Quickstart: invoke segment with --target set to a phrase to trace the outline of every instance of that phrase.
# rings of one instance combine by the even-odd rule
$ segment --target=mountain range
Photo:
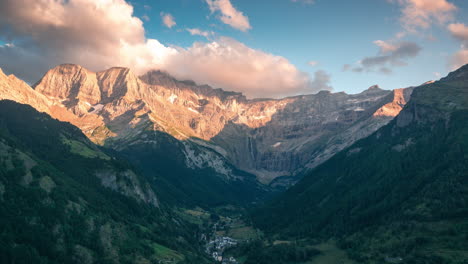
[[[254,212],[253,219],[260,228],[280,236],[280,240],[286,237],[323,239],[332,237],[359,263],[466,263],[468,257],[468,135],[468,64],[439,81],[423,85],[414,89],[411,99],[396,118],[369,136],[356,142],[317,167],[295,185],[260,209]]]
[[[243,178],[232,171],[232,167],[255,175],[261,183],[281,186],[288,185],[304,172],[316,166],[359,139],[367,136],[394,118],[410,98],[412,88],[387,91],[374,86],[359,94],[352,95],[323,91],[313,95],[304,95],[279,99],[247,99],[242,94],[215,89],[189,81],[179,81],[160,71],[153,71],[139,77],[126,68],[115,68],[95,73],[77,65],[65,64],[51,69],[32,87],[12,76],[6,76],[1,72],[2,87],[0,91],[0,98],[13,100],[31,105],[39,111],[43,111],[60,120],[69,122],[80,128],[93,142],[120,151],[135,145],[151,145],[159,136],[148,138],[148,131],[154,131],[153,135],[167,134],[174,138],[178,149],[185,157],[185,166],[194,169],[211,169],[226,179]],[[153,144],[156,149],[161,147],[157,144]]]
[[[216,236],[230,234],[231,227],[242,233],[254,234],[226,253],[245,264],[336,263],[448,263],[465,264],[468,257],[468,173],[468,64],[438,81],[428,82],[420,86],[389,91],[373,86],[358,94],[322,92],[279,99],[249,99],[241,94],[177,79],[162,71],[152,71],[137,77],[130,69],[117,67],[100,72],[92,72],[78,65],[64,64],[51,69],[33,86],[0,71],[0,212],[0,261],[6,263],[147,263],[160,261],[175,263],[210,263],[203,246],[213,229]]]

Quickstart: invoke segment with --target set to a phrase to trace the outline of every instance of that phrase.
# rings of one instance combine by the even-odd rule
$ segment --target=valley
[[[0,0],[0,264],[468,264],[468,0],[361,0],[357,1],[299,0]]]
[[[437,82],[429,82],[417,87],[385,91],[375,86],[355,95],[328,92],[280,99],[247,99],[241,95],[177,80],[162,72],[152,72],[137,78],[127,69],[117,67],[97,74],[76,65],[67,64],[51,69],[33,88],[13,76],[0,75],[0,138],[2,171],[0,175],[2,224],[3,257],[6,262],[45,261],[56,259],[64,263],[164,263],[286,264],[357,263],[463,263],[467,259],[466,182],[466,117],[468,78],[467,65]],[[48,240],[47,247],[38,247],[38,233]],[[19,228],[25,228],[29,232],[14,236]]]
[[[240,178],[231,170],[230,165],[256,176],[262,184],[282,185],[287,184],[304,171],[315,167],[355,141],[370,134],[396,116],[410,98],[412,88],[386,91],[374,86],[359,94],[353,95],[323,91],[313,95],[306,95],[277,99],[260,99],[250,100],[240,93],[233,93],[188,81],[179,81],[164,72],[152,71],[138,77],[128,68],[114,68],[95,73],[78,65],[64,64],[51,69],[28,91],[28,98],[39,103],[38,108],[63,121],[70,122],[78,127],[95,143],[122,151],[129,146],[147,145],[156,142],[159,135],[166,135],[179,145],[175,147],[185,156],[187,168],[210,169],[227,178]],[[15,100],[18,94],[9,94],[10,89],[5,87],[0,98]],[[19,84],[28,87],[13,76],[2,76],[11,85]],[[279,176],[284,179],[275,182]],[[19,97],[20,102],[28,103]]]

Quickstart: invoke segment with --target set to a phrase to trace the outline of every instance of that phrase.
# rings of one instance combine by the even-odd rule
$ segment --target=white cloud
[[[398,49],[399,48],[395,45],[391,44],[391,43],[380,40],[377,40],[373,43],[380,47],[380,51],[381,53],[385,53],[392,52]]]
[[[173,75],[181,79],[191,79],[198,83],[207,83],[215,87],[221,87],[231,90],[240,91],[250,97],[263,97],[267,96],[274,97],[303,93],[310,93],[327,88],[319,82],[313,82],[307,74],[300,71],[285,58],[260,51],[252,49],[237,41],[232,39],[224,37],[210,43],[196,43],[191,47],[187,49],[179,49],[177,54],[171,58],[164,68]]]
[[[236,9],[229,0],[206,0],[211,12],[214,13],[220,11],[220,20],[224,23],[234,28],[245,32],[251,29],[251,25],[250,25],[248,17],[241,12]]]
[[[317,61],[310,61],[309,60],[308,65],[314,67],[318,65],[320,63]]]
[[[0,1],[0,30],[8,27],[9,30],[0,34],[7,39],[12,39],[16,45],[15,49],[3,50],[0,59],[2,66],[17,68],[11,64],[23,62],[23,59],[5,61],[3,58],[8,57],[15,53],[19,56],[26,56],[30,58],[30,63],[24,65],[24,71],[40,73],[43,69],[34,67],[39,65],[44,66],[48,61],[49,67],[59,63],[72,62],[79,64],[84,64],[93,69],[121,65],[128,62],[119,60],[123,44],[134,45],[145,43],[145,31],[143,27],[143,23],[139,18],[132,16],[133,7],[122,0],[74,0],[64,1],[46,0],[40,1],[28,0],[20,1]]]
[[[321,70],[314,72],[314,78],[311,82],[310,87],[311,87],[315,90],[313,91],[327,90],[331,90],[333,89],[329,84],[331,80],[331,76],[322,70]]]
[[[380,73],[387,74],[393,73],[391,67],[396,67],[407,66],[407,60],[414,57],[418,55],[422,48],[418,44],[411,42],[398,42],[394,43],[378,40],[373,43],[379,47],[379,51],[376,56],[372,56],[366,57],[361,60],[354,66],[346,63],[343,67],[343,71],[350,71],[359,73],[366,71],[376,71]]]
[[[76,63],[95,71],[103,70],[115,66],[131,67],[137,74],[142,74],[149,70],[157,69],[164,70],[180,79],[192,79],[199,83],[243,92],[250,97],[275,97],[303,93],[310,93],[323,89],[330,89],[325,73],[321,72],[315,75],[315,79],[300,71],[285,58],[250,48],[234,39],[222,38],[209,43],[199,42],[186,49],[179,47],[165,45],[154,39],[146,39],[142,21],[133,15],[133,7],[123,0],[70,0],[66,1],[46,0],[24,0],[20,1],[0,1],[0,29],[8,27],[9,31],[1,34],[12,41],[16,46],[0,46],[0,65],[6,72],[13,73],[33,84],[49,68],[62,63]]]
[[[174,17],[171,14],[167,13],[161,12],[161,16],[163,24],[167,27],[170,28],[174,27],[176,24]]]
[[[457,23],[455,24],[450,24],[448,27],[448,29],[452,35],[452,36],[456,38],[464,43],[464,45],[468,46],[468,26],[465,25],[461,23]]]
[[[450,62],[451,69],[453,70],[457,69],[462,66],[466,64],[468,64],[468,49],[461,49],[461,50],[454,54],[451,59]]]
[[[453,55],[450,61],[450,66],[452,70],[460,67],[468,63],[468,26],[465,25],[460,23],[455,23],[457,24],[450,24],[448,27],[449,32],[453,35],[452,36],[461,42],[461,47],[459,51]]]
[[[414,33],[421,29],[428,29],[433,23],[443,24],[453,19],[454,13],[457,9],[455,5],[446,0],[388,0],[391,2],[400,4],[402,7],[402,14],[400,20],[403,26],[407,32]]]
[[[187,28],[186,30],[192,35],[196,35],[206,37],[204,38],[209,38],[214,35],[214,32],[212,31],[204,31],[197,28]]]

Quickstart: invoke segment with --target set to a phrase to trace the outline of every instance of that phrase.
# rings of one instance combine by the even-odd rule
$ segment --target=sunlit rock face
[[[395,89],[393,92],[393,100],[390,102],[384,105],[380,108],[374,113],[374,117],[385,116],[393,117],[397,116],[406,104],[408,101],[411,95],[412,89]]]
[[[77,65],[65,64],[49,70],[42,79],[31,88],[19,80],[1,74],[0,97],[10,99],[29,104],[41,111],[47,112],[56,118],[77,125],[94,142],[118,149],[135,142],[141,142],[138,135],[148,131],[159,131],[167,133],[191,146],[198,146],[204,151],[186,152],[187,165],[199,167],[210,166],[219,171],[230,171],[221,164],[225,160],[240,169],[253,173],[264,183],[269,183],[279,176],[292,176],[308,168],[314,167],[357,140],[369,135],[396,116],[408,100],[412,89],[402,89],[387,91],[374,86],[359,94],[333,93],[323,91],[313,95],[305,95],[279,99],[259,99],[249,100],[240,93],[229,92],[204,85],[198,85],[191,81],[180,81],[161,71],[153,71],[139,77],[126,68],[115,68],[95,73]],[[14,89],[21,95],[11,96]]]
[[[48,112],[53,102],[49,100],[45,96],[32,90],[30,86],[26,83],[12,75],[6,76],[0,68],[0,99],[7,99],[28,104],[32,106],[40,111],[44,112]]]

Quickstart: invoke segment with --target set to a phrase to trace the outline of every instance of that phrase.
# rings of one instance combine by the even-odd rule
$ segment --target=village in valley
[[[236,246],[238,242],[234,239],[229,237],[216,236],[214,240],[209,241],[207,245],[206,246],[206,252],[213,257],[213,259],[224,264],[238,264],[237,260],[233,257],[223,257],[224,250],[232,247]]]
[[[224,231],[229,228],[228,225],[232,224],[232,220],[228,218],[228,223],[219,221],[213,224],[212,229],[212,233],[207,236],[211,238],[206,245],[206,253],[213,257],[217,261],[223,264],[238,264],[237,260],[233,256],[227,257],[223,255],[225,250],[238,245],[238,241],[236,239],[226,236],[219,235],[227,232]]]
[[[184,215],[189,216],[193,222],[194,221],[201,225],[205,225],[205,232],[200,235],[200,240],[205,246],[205,251],[216,263],[227,264],[239,264],[244,262],[240,259],[237,259],[228,251],[244,243],[246,243],[259,238],[263,234],[251,226],[247,224],[242,220],[242,216],[238,214],[231,214],[230,212],[235,210],[229,207],[224,207],[219,209],[219,213],[217,214],[207,212],[200,208],[184,211]]]

